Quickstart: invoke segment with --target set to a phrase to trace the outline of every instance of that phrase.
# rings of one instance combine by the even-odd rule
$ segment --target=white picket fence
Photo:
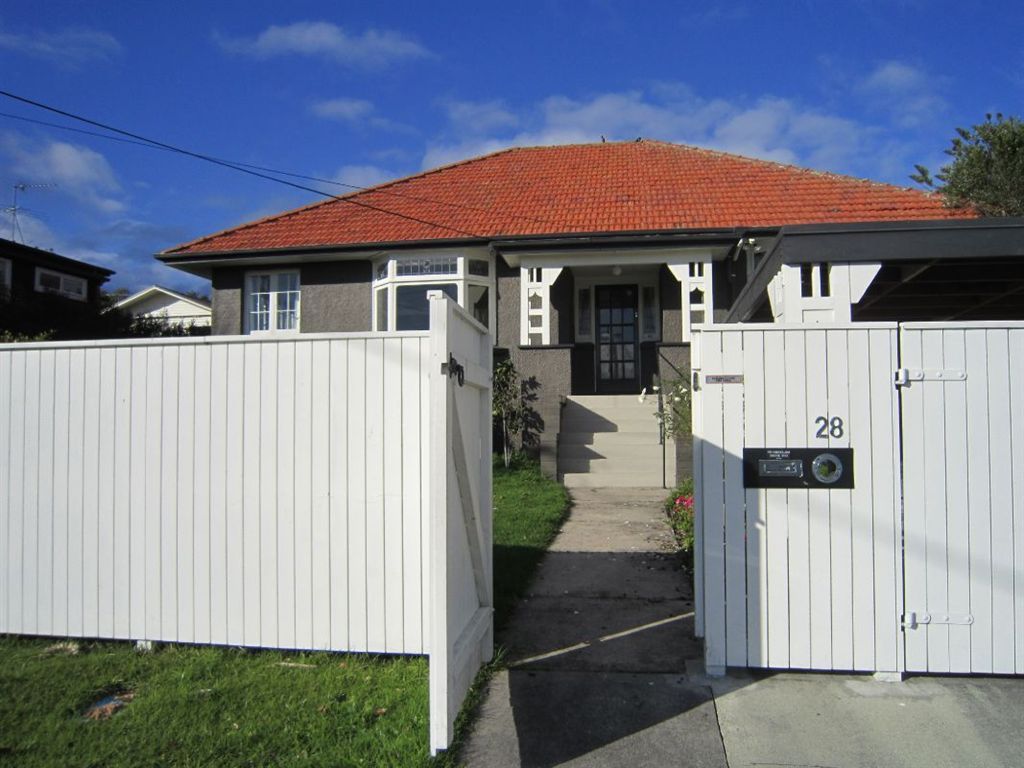
[[[0,633],[361,652],[431,654],[433,694],[460,703],[466,690],[449,690],[449,676],[435,677],[434,667],[448,668],[453,650],[438,641],[441,626],[459,636],[469,620],[490,630],[490,591],[451,594],[435,585],[475,578],[466,538],[449,532],[453,508],[461,517],[459,476],[441,471],[450,459],[450,432],[437,430],[466,406],[463,473],[472,476],[476,543],[490,559],[490,430],[490,338],[485,329],[440,294],[431,300],[433,326],[429,333],[305,334],[279,340],[248,337],[0,345]],[[446,748],[455,711],[432,708],[432,748]],[[472,372],[472,404],[443,370],[451,354]],[[481,633],[474,661],[490,658],[490,633]]]
[[[744,325],[703,327],[695,346],[694,366],[699,387],[694,394],[695,477],[697,489],[696,616],[709,670],[722,671],[726,666],[880,672],[1024,673],[1024,399],[1019,386],[1024,373],[1024,323],[951,324]],[[853,449],[854,488],[745,488],[743,468],[744,448]]]

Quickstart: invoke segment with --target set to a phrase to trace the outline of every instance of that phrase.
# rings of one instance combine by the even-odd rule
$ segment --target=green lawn
[[[45,652],[52,640],[0,637],[0,766],[289,766],[428,766],[427,659],[314,653],[247,652],[231,649],[163,645],[154,653],[139,654],[127,643],[80,643],[77,655]],[[566,506],[565,491],[527,464],[509,472],[496,467],[494,481],[495,596],[497,622],[506,622],[515,597],[525,589],[539,560],[561,522]],[[83,711],[106,694],[131,691],[135,697],[109,720],[84,719]]]

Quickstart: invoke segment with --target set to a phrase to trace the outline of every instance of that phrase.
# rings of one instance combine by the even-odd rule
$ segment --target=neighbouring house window
[[[805,298],[818,298],[830,296],[830,281],[829,266],[826,262],[817,264],[800,264],[801,296]]]
[[[36,268],[35,277],[35,290],[40,292],[54,294],[80,301],[87,301],[88,285],[86,279],[42,268]]]
[[[0,258],[0,298],[6,296],[11,290],[12,277],[11,275],[12,271],[11,260]]]
[[[491,262],[487,259],[465,256],[457,252],[426,255],[404,255],[390,256],[374,264],[374,279],[372,289],[374,293],[373,327],[379,331],[401,331],[426,330],[429,326],[429,302],[426,295],[430,291],[442,291],[458,303],[477,320],[487,327],[492,327],[494,309],[492,300],[493,282]]]
[[[585,338],[590,338],[592,334],[591,328],[592,322],[592,289],[589,287],[578,290],[578,323],[577,336]]]
[[[249,273],[246,279],[246,324],[245,329],[247,333],[273,333],[298,331],[300,327],[300,280],[298,271],[277,271],[279,272]]]

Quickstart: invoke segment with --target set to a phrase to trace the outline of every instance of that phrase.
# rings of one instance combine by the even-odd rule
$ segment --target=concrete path
[[[658,766],[662,765],[725,766],[725,757],[709,687],[685,680],[686,660],[699,656],[699,647],[693,638],[693,600],[672,545],[671,535],[660,506],[667,493],[661,489],[574,489],[572,513],[541,565],[532,588],[497,641],[505,648],[510,669],[492,679],[475,728],[461,757],[467,766]]]
[[[511,669],[492,678],[476,725],[460,758],[465,766],[493,768],[524,766],[690,766],[856,768],[940,768],[1024,766],[1024,678],[918,677],[902,683],[879,683],[867,675],[747,672],[733,669],[725,678],[704,678],[692,622],[692,599],[671,548],[671,535],[660,510],[663,490],[573,489],[573,512],[541,566],[534,585],[497,641],[506,647]]]

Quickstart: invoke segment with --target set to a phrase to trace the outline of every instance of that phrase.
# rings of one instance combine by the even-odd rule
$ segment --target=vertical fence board
[[[403,528],[403,476],[406,470],[403,464],[403,442],[407,437],[402,428],[406,412],[403,394],[402,339],[385,339],[383,343],[383,385],[382,398],[384,403],[383,424],[383,542],[385,626],[385,647],[388,652],[402,652],[404,648],[404,610],[403,599],[405,562]]]
[[[704,560],[704,602],[705,662],[708,668],[720,668],[726,666],[726,574],[724,548],[725,504],[723,479],[724,467],[723,388],[729,385],[702,385],[705,419],[703,424],[701,493],[703,509],[709,513],[703,516],[704,532],[703,554]],[[701,336],[701,359],[703,371],[720,372],[722,364],[722,334],[709,332]]]
[[[369,454],[367,400],[367,340],[352,341],[348,351],[348,400],[346,409],[348,416],[347,444],[348,504],[347,556],[344,561],[348,563],[348,618],[349,644],[353,650],[368,650],[367,561],[373,555],[368,551],[367,536],[367,516],[368,502],[367,479],[367,463],[374,460]]]
[[[211,516],[211,452],[212,440],[211,419],[211,356],[212,348],[208,346],[196,346],[195,350],[193,383],[194,401],[192,437],[193,467],[193,487],[187,490],[192,493],[193,515],[192,541],[193,555],[193,621],[194,639],[211,638],[211,603],[213,582],[211,576],[211,546],[213,535]]]
[[[787,510],[789,538],[788,546],[790,665],[795,668],[809,668],[811,664],[811,617],[809,551],[810,543],[809,518],[809,491],[789,489],[787,493]],[[806,343],[801,331],[786,333],[785,362],[787,373],[785,396],[786,428],[786,445],[802,446],[807,444],[809,427],[806,385]]]
[[[176,440],[176,508],[169,509],[165,514],[176,521],[175,542],[176,561],[172,564],[176,574],[176,639],[183,642],[193,642],[195,638],[195,600],[194,577],[195,551],[194,537],[195,521],[195,445],[194,441],[196,396],[195,387],[195,347],[182,347],[178,355],[177,414],[174,433]]]
[[[854,637],[853,614],[854,595],[852,553],[852,491],[837,489],[828,492],[830,555],[830,583],[828,587],[831,612],[830,621],[831,645],[830,661],[832,670],[850,670],[855,668],[853,646]],[[854,421],[849,372],[851,352],[849,345],[850,334],[847,330],[826,331],[827,414],[830,419],[827,444],[831,448],[850,447],[857,430],[864,426]],[[835,417],[842,418],[841,432],[833,428]]]
[[[311,646],[318,649],[331,648],[331,523],[330,494],[332,409],[330,403],[337,384],[331,369],[331,348],[329,344],[320,344],[313,347],[311,352],[310,397],[311,420],[310,447],[310,529],[308,534],[311,539],[310,567],[311,589],[310,611],[311,615]]]
[[[766,622],[768,626],[768,651],[767,666],[784,668],[790,666],[789,622],[789,585],[788,554],[789,522],[787,510],[788,491],[781,489],[765,489],[764,494],[766,529],[766,560],[763,566],[766,573],[767,589]],[[770,399],[773,406],[764,408],[765,424],[765,447],[786,446],[786,410],[783,406],[788,383],[785,354],[786,338],[785,334],[765,332],[764,337],[764,397],[766,402]]]
[[[831,511],[832,491],[807,492],[807,583],[810,636],[810,667],[817,669],[833,669],[831,585],[832,577],[831,546]],[[820,416],[830,421],[833,415],[829,410],[830,398],[828,375],[834,352],[838,355],[838,350],[832,350],[826,343],[826,331],[809,330],[801,333],[805,348],[805,420],[802,435],[794,423],[793,437],[799,441],[791,444],[825,448],[829,445],[828,438],[818,438]],[[848,419],[844,406],[841,418]]]
[[[329,470],[330,498],[329,521],[330,555],[330,634],[332,646],[353,648],[349,606],[351,559],[349,555],[349,537],[350,523],[355,509],[350,462],[348,458],[348,436],[352,428],[350,423],[351,413],[350,379],[348,367],[350,350],[357,342],[335,341],[330,343],[331,386],[333,395],[330,407],[330,465]]]
[[[364,375],[366,419],[365,448],[365,469],[366,485],[365,500],[366,609],[367,643],[369,648],[379,649],[387,647],[386,633],[385,546],[384,496],[385,428],[385,403],[382,394],[384,386],[371,387],[370,381],[384,383],[384,339],[369,339],[366,344],[366,358]],[[394,403],[386,403],[387,410],[393,407]]]
[[[724,471],[726,600],[727,666],[747,666],[747,619],[746,522],[742,459],[744,432],[744,387],[740,385],[727,385],[722,387],[723,416],[723,454]],[[743,370],[744,337],[736,334],[725,334],[722,343],[721,370],[729,372]]]
[[[37,624],[36,631],[41,634],[50,634],[63,630],[63,620],[54,616],[54,572],[53,547],[48,545],[53,539],[53,456],[55,436],[54,422],[54,398],[55,352],[51,350],[43,350],[39,357],[40,369],[39,373],[37,411],[34,415],[38,420],[38,451],[36,459],[36,470],[38,474],[38,539],[40,546],[35,558],[38,575],[38,593],[36,601]]]
[[[424,498],[421,489],[423,467],[421,418],[425,416],[421,407],[421,391],[423,387],[421,360],[421,339],[402,339],[401,359],[402,381],[400,396],[403,407],[401,461],[402,470],[401,483],[403,573],[403,625],[405,641],[408,647],[417,647],[423,644],[423,606],[418,586],[423,580],[423,562],[420,542],[423,536],[421,513]]]
[[[296,344],[295,348],[294,405],[295,438],[293,447],[294,465],[293,475],[294,515],[294,619],[295,629],[293,641],[296,647],[303,648],[315,647],[313,636],[313,610],[314,588],[313,576],[312,487],[312,459],[313,407],[311,387],[311,377],[313,372],[312,347],[308,344]]]
[[[276,520],[277,552],[277,639],[273,642],[283,647],[295,647],[296,619],[295,594],[296,560],[295,554],[296,540],[296,495],[295,491],[297,426],[295,388],[296,360],[294,343],[286,342],[277,347],[279,358],[276,365],[278,410],[275,428],[276,462],[275,478],[277,495],[276,504],[268,506]]]
[[[67,441],[68,449],[67,522],[67,634],[79,637],[84,634],[83,580],[85,569],[84,532],[85,434],[85,366],[86,356],[84,350],[71,350],[69,365],[69,425]]]
[[[747,488],[745,492],[746,518],[746,533],[747,645],[748,662],[752,666],[762,667],[768,664],[767,577],[767,522],[764,489]],[[750,447],[766,447],[765,438],[764,333],[752,332],[744,335],[742,369],[744,373],[743,400],[743,445]]]

